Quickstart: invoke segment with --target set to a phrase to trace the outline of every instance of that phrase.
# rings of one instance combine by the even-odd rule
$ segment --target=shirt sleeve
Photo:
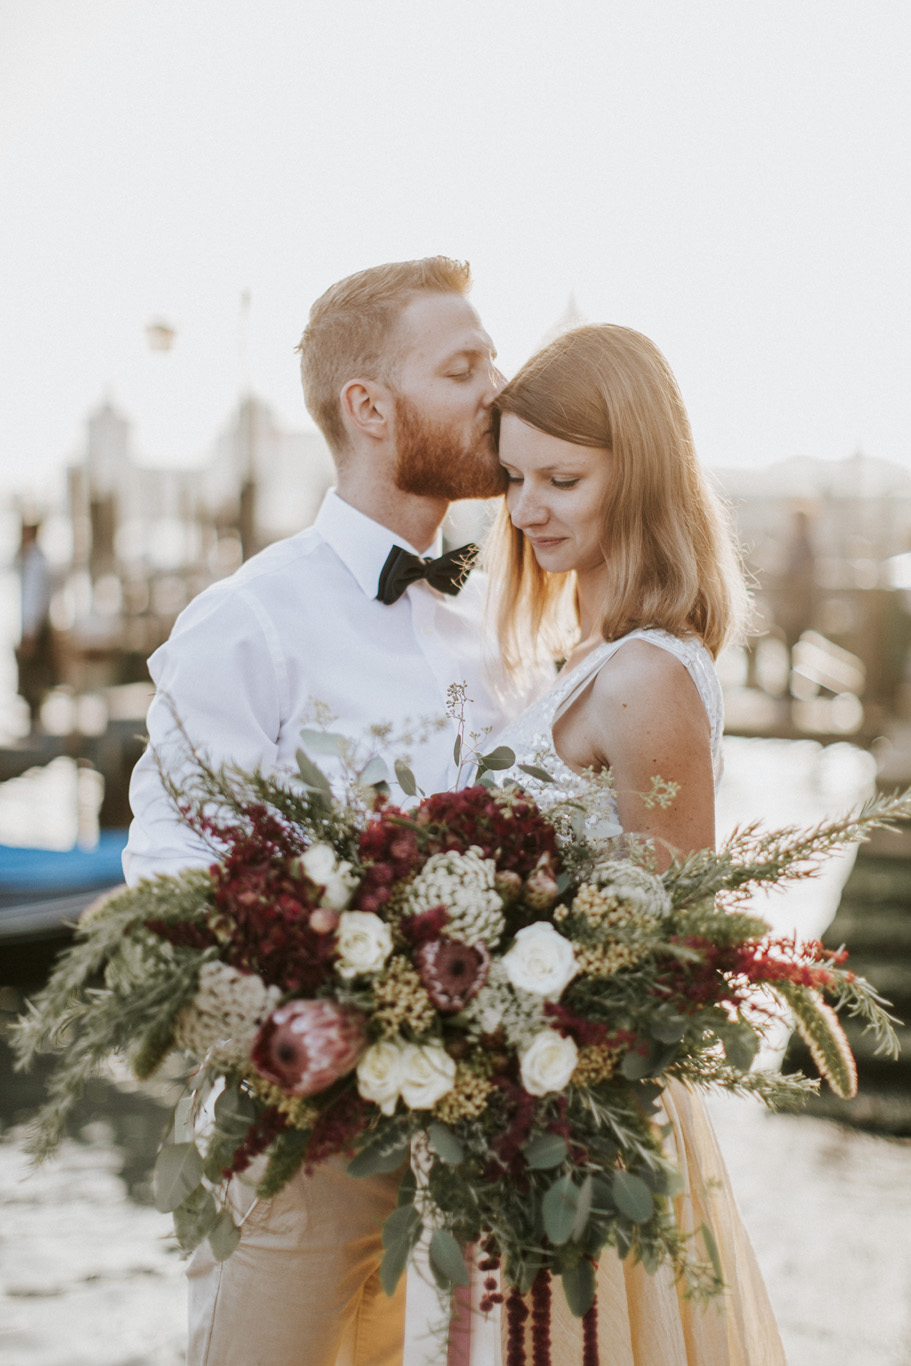
[[[148,666],[157,691],[147,717],[149,744],[133,773],[129,796],[134,817],[123,857],[124,874],[129,885],[160,873],[172,874],[188,866],[207,866],[214,860],[211,848],[179,820],[161,780],[161,770],[183,784],[191,772],[187,741],[216,766],[229,761],[246,770],[275,768],[282,713],[280,658],[266,620],[254,601],[237,588],[201,596],[182,613],[168,642],[152,655]]]

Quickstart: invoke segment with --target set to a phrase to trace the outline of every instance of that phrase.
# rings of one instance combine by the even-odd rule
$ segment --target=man
[[[501,477],[490,439],[490,407],[502,384],[492,343],[467,298],[469,267],[437,257],[367,269],[334,285],[314,305],[299,348],[306,403],[332,449],[338,476],[312,527],[258,554],[229,579],[206,590],[183,612],[168,643],[149,662],[160,695],[149,712],[150,743],[167,767],[180,762],[170,702],[191,739],[216,759],[230,759],[245,768],[296,768],[294,755],[316,701],[331,709],[333,729],[358,738],[375,722],[392,722],[394,730],[444,712],[448,685],[467,681],[473,731],[503,724],[509,703],[497,695],[480,648],[481,584],[470,578],[458,596],[414,576],[422,567],[406,559],[404,580],[395,579],[403,551],[431,559],[440,555],[440,527],[450,499],[491,497],[501,491]],[[350,1178],[340,1158],[291,1183],[274,1201],[263,1204],[239,1186],[235,1204],[244,1221],[241,1242],[229,1260],[218,1266],[204,1244],[190,1265],[190,1366],[398,1366],[402,1359],[403,1293],[387,1301],[378,1283],[379,1224],[394,1206],[398,1174],[365,1181]],[[137,766],[131,790],[135,818],[124,859],[128,881],[211,859],[174,818],[150,751]],[[452,785],[453,729],[418,735],[408,754],[418,783],[427,793]]]
[[[47,559],[38,541],[39,524],[22,521],[21,540],[16,560],[20,580],[21,622],[20,644],[15,648],[18,671],[18,691],[28,705],[30,725],[33,730],[39,725],[41,705],[54,680],[53,655],[53,637],[50,619],[51,575]]]

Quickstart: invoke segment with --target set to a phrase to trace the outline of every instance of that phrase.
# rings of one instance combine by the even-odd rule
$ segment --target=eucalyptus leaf
[[[665,1044],[677,1043],[681,1041],[685,1035],[688,1023],[684,1017],[676,1015],[670,1015],[663,1017],[659,1017],[652,1021],[649,1031],[653,1039]]]
[[[608,1180],[596,1176],[593,1180],[593,1198],[592,1209],[593,1213],[601,1215],[606,1214],[613,1214],[616,1208],[612,1187]]]
[[[225,1136],[241,1138],[245,1135],[256,1115],[256,1108],[251,1098],[236,1085],[226,1087],[218,1097],[214,1106],[214,1114],[217,1127]]]
[[[303,749],[296,750],[296,758],[301,779],[304,784],[311,792],[326,797],[331,793],[331,788],[327,778],[322,772],[309,758]]]
[[[374,756],[368,763],[360,775],[359,782],[361,786],[369,787],[386,782],[388,775],[388,767],[385,761],[379,756]]]
[[[182,1250],[190,1253],[203,1241],[212,1229],[217,1219],[217,1210],[213,1196],[204,1185],[197,1185],[185,1200],[173,1210],[173,1217],[175,1233]]]
[[[632,1221],[638,1223],[646,1222],[652,1215],[654,1208],[654,1202],[652,1194],[645,1182],[634,1174],[619,1169],[613,1176],[612,1187],[613,1198],[620,1212]]]
[[[462,1145],[451,1131],[443,1123],[435,1122],[428,1127],[428,1139],[431,1147],[445,1163],[451,1166],[458,1166],[464,1159],[464,1150]]]
[[[337,756],[341,746],[345,739],[344,735],[308,728],[303,728],[300,733],[302,743],[310,753]]]
[[[633,1081],[642,1079],[649,1075],[651,1071],[649,1051],[640,1051],[638,1047],[629,1050],[623,1055],[620,1066],[621,1073],[628,1080]]]
[[[450,1284],[462,1286],[468,1285],[470,1279],[469,1272],[457,1240],[448,1229],[436,1229],[431,1238],[429,1252],[431,1266],[440,1277]]]
[[[533,1257],[523,1263],[516,1281],[517,1288],[522,1295],[528,1295],[542,1266],[542,1259]]]
[[[596,1284],[594,1267],[589,1259],[580,1259],[575,1266],[563,1271],[561,1280],[568,1306],[575,1316],[581,1318],[590,1308],[594,1300]]]
[[[558,1134],[545,1133],[537,1136],[526,1143],[522,1150],[527,1166],[533,1170],[544,1170],[558,1166],[564,1161],[568,1153],[568,1147],[564,1139]]]
[[[385,1250],[380,1265],[380,1282],[383,1290],[387,1297],[392,1298],[407,1264],[411,1249],[404,1241],[400,1241],[393,1246]]]
[[[209,1243],[216,1261],[221,1262],[227,1260],[238,1245],[241,1235],[240,1230],[234,1222],[229,1209],[225,1208],[218,1215],[208,1235]]]
[[[644,1082],[638,1089],[637,1094],[640,1104],[647,1115],[654,1115],[659,1110],[664,1088],[660,1082]]]
[[[361,1177],[393,1171],[405,1162],[409,1152],[409,1147],[407,1142],[389,1149],[385,1143],[374,1143],[361,1150],[349,1163],[347,1169],[349,1176]]]
[[[409,796],[416,796],[418,791],[415,777],[410,768],[401,760],[396,760],[394,764],[394,768],[397,780],[404,793]]]
[[[639,1080],[661,1073],[677,1055],[678,1043],[662,1045],[658,1040],[640,1037],[636,1043],[646,1045],[645,1052],[640,1052],[638,1048],[628,1051],[623,1057],[620,1070],[627,1080]]]
[[[727,1060],[734,1069],[747,1073],[754,1062],[758,1048],[758,1039],[753,1030],[747,1025],[733,1025],[723,1031],[719,1031]]]
[[[561,1246],[568,1241],[572,1233],[578,1209],[579,1189],[574,1185],[571,1175],[565,1175],[557,1180],[546,1192],[542,1201],[542,1211],[545,1230],[550,1241],[556,1246]]]
[[[584,1236],[592,1208],[593,1200],[593,1179],[590,1173],[585,1178],[579,1190],[576,1214],[571,1234],[572,1241],[580,1241]]]
[[[516,756],[514,751],[507,746],[499,746],[488,754],[479,757],[479,768],[489,771],[508,769],[515,764]]]
[[[193,1096],[185,1094],[176,1102],[173,1115],[174,1138],[175,1142],[193,1141],[194,1129],[192,1121],[192,1115],[194,1104]]]
[[[456,765],[460,763],[461,759],[462,741],[461,733],[456,735],[453,750],[453,758]]]
[[[420,1214],[413,1204],[401,1204],[384,1221],[382,1231],[382,1241],[384,1248],[390,1249],[404,1239],[410,1248],[417,1240],[421,1226]]]
[[[517,765],[520,771],[539,781],[552,784],[555,780],[552,775],[542,768],[534,765],[520,764]]]
[[[417,1189],[417,1179],[416,1174],[410,1165],[403,1175],[399,1185],[397,1196],[397,1205],[406,1205],[412,1203]]]
[[[198,1186],[203,1175],[203,1159],[195,1144],[190,1142],[169,1145],[161,1149],[156,1160],[153,1177],[155,1207],[161,1212],[174,1211]]]

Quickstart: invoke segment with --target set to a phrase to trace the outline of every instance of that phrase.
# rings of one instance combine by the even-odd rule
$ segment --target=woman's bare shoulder
[[[594,694],[599,700],[616,702],[620,699],[638,702],[678,689],[685,680],[691,681],[685,664],[677,655],[659,645],[640,638],[635,638],[621,644],[600,669],[594,682]]]

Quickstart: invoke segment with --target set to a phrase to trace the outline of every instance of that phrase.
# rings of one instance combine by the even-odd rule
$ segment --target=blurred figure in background
[[[39,523],[23,521],[20,544],[15,561],[20,580],[21,610],[20,642],[16,649],[18,672],[18,691],[28,705],[31,729],[38,727],[42,701],[54,683],[53,646],[50,620],[51,576],[48,561],[38,542]]]
[[[778,623],[784,635],[792,667],[794,647],[803,633],[813,626],[817,600],[816,569],[816,555],[810,532],[810,517],[805,509],[796,509],[792,515],[790,531],[783,548],[781,591],[779,595]]]

